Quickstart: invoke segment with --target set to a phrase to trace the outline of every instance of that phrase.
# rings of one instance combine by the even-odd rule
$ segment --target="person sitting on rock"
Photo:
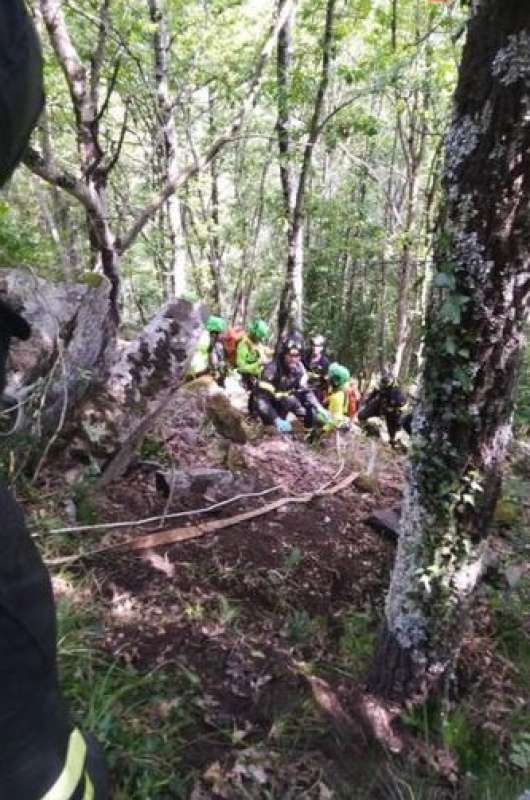
[[[219,385],[223,387],[227,371],[222,336],[226,329],[225,320],[221,317],[212,315],[207,320],[192,357],[187,376],[188,381],[207,375],[211,376]]]
[[[325,346],[326,342],[325,337],[319,334],[312,337],[310,341],[311,346],[304,359],[304,365],[308,374],[308,385],[314,392],[320,403],[323,403],[326,396],[328,387],[327,380],[328,371],[330,364],[330,360],[325,351]]]
[[[406,398],[396,383],[391,371],[385,370],[382,375],[379,385],[368,396],[362,404],[358,414],[358,420],[362,423],[373,417],[385,418],[390,444],[394,448],[396,444],[395,437],[401,426],[402,410],[406,403]]]
[[[248,333],[241,338],[237,346],[236,355],[236,367],[241,377],[244,388],[248,391],[252,391],[261,375],[267,359],[267,354],[266,343],[269,339],[270,333],[267,323],[261,319],[254,320],[248,329]]]

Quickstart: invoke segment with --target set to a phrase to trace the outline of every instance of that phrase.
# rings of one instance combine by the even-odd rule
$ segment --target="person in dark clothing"
[[[357,416],[361,423],[373,417],[381,417],[385,419],[391,447],[395,447],[395,437],[401,426],[402,410],[406,402],[406,398],[396,384],[391,372],[385,371],[382,376],[379,386],[373,390],[362,404]]]
[[[82,734],[73,721],[63,701],[58,682],[56,658],[56,623],[54,602],[49,575],[25,525],[21,510],[5,485],[0,481],[0,660],[0,800],[106,800],[108,793],[104,763],[95,740]],[[43,100],[41,55],[37,37],[22,0],[1,0],[0,9],[0,186],[8,180],[27,146],[28,138],[42,108]],[[6,302],[0,301],[0,395],[5,390],[7,360],[11,338],[27,339],[32,331],[26,320]]]
[[[4,392],[6,380],[7,359],[12,338],[17,338],[21,340],[27,340],[31,334],[31,329],[26,320],[5,301],[0,298],[0,375],[2,379],[0,385],[0,396]]]
[[[259,381],[253,393],[253,405],[257,413],[265,424],[274,425],[280,433],[291,433],[291,425],[287,418],[289,413],[293,414],[304,422],[305,427],[309,428],[313,425],[315,416],[320,411],[327,414],[321,407],[314,393],[307,385],[307,374],[301,359],[301,352],[297,343],[288,340],[283,346],[278,358],[266,365]]]
[[[323,403],[328,391],[327,376],[329,368],[331,362],[325,351],[326,339],[321,335],[316,335],[311,338],[311,347],[304,359],[304,365],[308,374],[308,386],[315,394],[319,402]]]

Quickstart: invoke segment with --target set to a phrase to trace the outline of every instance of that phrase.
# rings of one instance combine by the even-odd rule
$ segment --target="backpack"
[[[346,417],[353,418],[357,413],[359,405],[359,399],[357,394],[354,388],[350,383],[345,388],[345,406],[344,410]]]
[[[232,367],[236,366],[237,347],[239,343],[245,336],[245,330],[241,327],[236,326],[228,329],[223,335],[222,340],[226,362]]]

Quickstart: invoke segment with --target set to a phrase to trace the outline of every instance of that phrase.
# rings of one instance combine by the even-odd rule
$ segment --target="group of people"
[[[384,372],[378,385],[362,401],[353,383],[349,369],[336,361],[332,362],[327,353],[325,337],[319,334],[312,337],[308,349],[301,334],[294,332],[282,340],[275,355],[268,346],[270,331],[266,322],[260,319],[254,320],[247,330],[236,328],[228,329],[222,316],[209,316],[191,362],[188,377],[194,379],[208,374],[223,387],[228,373],[233,369],[239,373],[243,387],[248,391],[248,412],[284,434],[293,431],[289,415],[294,415],[312,435],[336,429],[347,429],[355,416],[361,424],[374,416],[385,418],[391,446],[395,445],[397,433],[402,426],[410,433],[411,415],[402,414],[406,399],[389,372]]]

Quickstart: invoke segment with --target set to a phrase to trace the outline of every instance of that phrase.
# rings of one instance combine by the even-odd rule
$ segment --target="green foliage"
[[[131,667],[121,666],[98,652],[98,641],[103,635],[95,619],[70,601],[62,600],[58,605],[59,655],[63,690],[76,716],[83,721],[84,729],[95,734],[103,747],[112,776],[114,790],[113,797],[131,800],[143,800],[168,797],[185,799],[190,776],[185,777],[179,773],[179,751],[192,738],[197,708],[195,701],[197,686],[184,671],[173,674],[167,669],[143,674]]]
[[[47,268],[53,275],[53,262],[57,257],[57,252],[52,240],[42,229],[33,215],[25,213],[26,209],[17,198],[11,195],[11,202],[4,201],[0,202],[0,264],[4,267],[17,267],[29,264],[36,267]]]
[[[499,757],[494,736],[471,725],[465,714],[465,709],[458,709],[455,711],[442,717],[441,732],[443,744],[458,757],[459,768],[466,773],[479,773],[492,770],[498,765]]]
[[[518,435],[524,435],[528,436],[530,433],[530,347],[527,346],[525,349],[520,371],[519,381],[516,402],[515,417],[514,424],[515,430]]]
[[[344,664],[353,675],[360,676],[367,666],[368,661],[373,653],[377,629],[376,625],[372,617],[367,614],[353,612],[342,619],[344,630],[340,642],[341,659]]]
[[[318,627],[318,622],[311,617],[305,609],[291,611],[286,619],[285,628],[286,635],[288,639],[292,644],[299,645],[309,644],[315,635]]]

